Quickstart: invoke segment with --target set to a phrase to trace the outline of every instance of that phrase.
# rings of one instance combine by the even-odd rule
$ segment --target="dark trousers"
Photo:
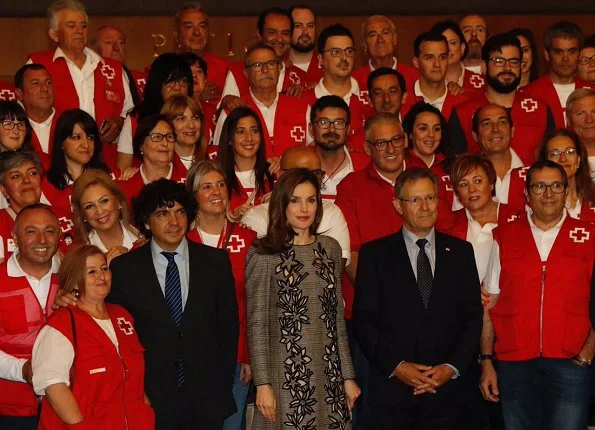
[[[37,430],[38,424],[38,417],[36,416],[23,417],[11,416],[0,416],[0,429],[5,430]]]
[[[458,423],[461,412],[461,405],[449,402],[446,405],[443,398],[439,400],[431,394],[425,394],[406,402],[408,406],[393,406],[373,407],[372,412],[374,416],[374,430],[460,430]]]
[[[541,358],[532,360],[513,362],[495,361],[506,430],[583,430],[587,429],[591,378],[591,369],[582,367],[567,359],[554,359]]]
[[[469,386],[467,398],[463,411],[461,415],[458,428],[461,430],[504,430],[504,424],[502,414],[501,402],[495,403],[487,401],[484,399],[479,388],[479,384],[481,376],[481,366],[474,360],[469,371],[468,377],[473,381]]]
[[[369,364],[360,347],[355,337],[352,326],[351,321],[346,320],[346,324],[351,356],[356,376],[356,381],[361,390],[361,394],[355,404],[352,414],[352,420],[353,430],[370,430],[374,428],[372,420],[373,416],[370,408],[367,403],[368,393],[368,384]]]
[[[205,422],[195,410],[194,404],[190,401],[190,397],[182,390],[177,393],[176,410],[171,414],[163,414],[156,410],[156,430],[221,430],[223,425],[223,419],[213,422]]]

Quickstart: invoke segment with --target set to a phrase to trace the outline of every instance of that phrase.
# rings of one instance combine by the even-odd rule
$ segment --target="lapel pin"
[[[451,251],[451,249],[447,247],[444,249],[447,251]]]

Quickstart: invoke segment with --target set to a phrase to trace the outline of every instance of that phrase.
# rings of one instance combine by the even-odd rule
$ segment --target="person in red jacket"
[[[570,217],[565,210],[568,182],[564,168],[552,160],[537,161],[527,172],[526,192],[530,211],[528,215],[510,223],[498,226],[493,233],[495,238],[484,284],[489,293],[497,295],[497,301],[484,321],[480,349],[482,368],[481,389],[485,399],[495,402],[501,400],[506,429],[531,429],[539,422],[541,428],[573,430],[586,429],[588,421],[591,378],[590,368],[595,351],[595,333],[592,328],[595,314],[595,300],[591,292],[594,257],[595,231],[591,225]]]
[[[192,241],[216,248],[225,249],[229,255],[233,274],[239,316],[239,331],[237,365],[234,380],[233,391],[237,412],[227,418],[223,424],[223,430],[240,430],[244,427],[247,397],[252,377],[249,361],[248,342],[246,327],[246,290],[245,269],[248,250],[256,238],[256,232],[231,221],[227,218],[227,209],[229,205],[229,199],[224,174],[221,168],[214,161],[206,160],[196,164],[189,170],[186,184],[188,191],[194,195],[198,203],[198,212],[191,229],[187,234],[187,238]]]
[[[575,89],[586,87],[595,88],[594,85],[577,77],[580,51],[584,43],[584,37],[582,31],[575,23],[567,21],[560,21],[548,27],[545,32],[543,38],[545,60],[550,64],[549,74],[538,79],[522,89],[526,94],[538,97],[546,101],[553,113],[556,127],[561,128],[566,126],[565,110],[568,97]]]
[[[316,15],[313,9],[304,5],[300,5],[288,9],[294,22],[291,41],[291,47],[289,51],[289,59],[292,64],[306,73],[305,84],[306,87],[313,87],[323,76],[323,71],[322,66],[319,61],[318,53],[315,49],[316,45]]]
[[[52,314],[52,305],[58,289],[58,273],[59,259],[55,258],[60,236],[60,229],[57,218],[45,204],[34,204],[23,209],[17,217],[13,232],[13,238],[18,250],[0,266],[0,429],[37,430],[37,419],[39,402],[31,386],[32,370],[31,359],[34,342],[47,317]]]
[[[106,303],[105,299],[110,291],[112,277],[105,256],[101,250],[93,245],[82,245],[65,256],[60,267],[60,293],[73,293],[79,297],[75,307],[61,308],[54,313],[40,332],[35,342],[32,361],[33,383],[36,393],[43,396],[39,429],[48,430],[78,429],[151,430],[155,428],[155,416],[144,390],[144,350],[137,336],[132,316],[122,306]]]

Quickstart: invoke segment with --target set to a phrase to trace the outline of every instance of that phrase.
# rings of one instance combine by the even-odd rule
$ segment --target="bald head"
[[[306,168],[312,170],[316,170],[321,168],[321,163],[319,157],[316,152],[305,146],[295,146],[286,150],[283,154],[280,161],[280,166],[282,171],[297,168]]]

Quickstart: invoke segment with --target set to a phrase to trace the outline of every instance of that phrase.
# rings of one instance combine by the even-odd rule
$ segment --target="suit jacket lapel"
[[[443,286],[446,282],[449,276],[449,270],[456,270],[456,268],[451,266],[451,250],[446,246],[444,238],[440,233],[435,232],[435,255],[436,259],[435,262],[434,279],[431,296],[430,295],[429,308],[433,303],[436,307],[441,301],[442,294],[448,294],[448,292],[444,290]]]
[[[395,234],[395,245],[394,247],[396,254],[395,262],[399,262],[391,266],[398,269],[395,278],[404,284],[402,288],[410,289],[409,293],[416,297],[420,308],[425,310],[421,296],[417,284],[416,277],[413,270],[403,235],[402,229]]]

